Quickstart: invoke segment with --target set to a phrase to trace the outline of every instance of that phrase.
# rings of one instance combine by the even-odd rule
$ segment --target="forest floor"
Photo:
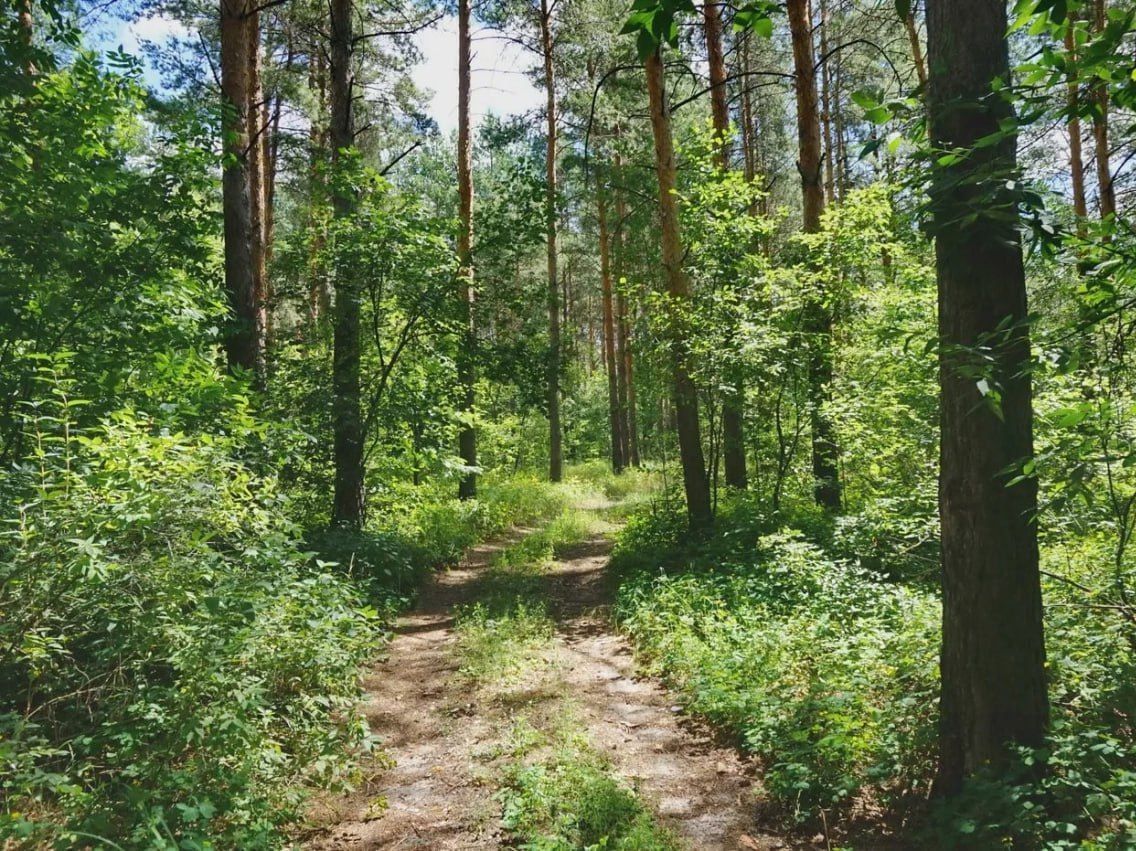
[[[605,507],[592,505],[593,529],[584,539],[564,548],[536,574],[535,592],[552,626],[545,640],[513,672],[471,677],[459,614],[492,593],[493,572],[504,551],[535,530],[516,530],[504,539],[474,548],[459,567],[436,573],[423,590],[416,608],[398,622],[393,642],[367,675],[365,713],[389,760],[374,763],[367,781],[353,795],[322,800],[312,815],[314,832],[305,846],[313,851],[384,848],[465,849],[508,847],[517,841],[502,825],[502,788],[520,767],[538,762],[568,738],[594,756],[621,786],[631,790],[668,843],[698,851],[821,847],[764,832],[757,822],[761,786],[754,767],[680,712],[673,697],[658,683],[638,676],[630,645],[613,627],[608,614],[613,587],[606,577],[611,525],[597,519]]]

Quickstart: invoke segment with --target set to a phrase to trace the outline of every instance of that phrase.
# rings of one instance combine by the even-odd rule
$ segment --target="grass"
[[[538,851],[569,851],[595,849],[626,851],[672,851],[680,847],[673,835],[657,823],[653,814],[633,790],[616,776],[610,763],[581,736],[556,675],[555,630],[543,592],[546,574],[558,556],[608,526],[591,510],[567,505],[543,527],[506,547],[483,577],[477,601],[459,609],[456,628],[462,675],[493,697],[498,709],[513,717],[504,745],[496,751],[506,764],[493,775],[501,780],[502,821],[516,847]],[[565,485],[576,505],[606,501],[605,477],[589,472]],[[539,705],[524,702],[540,718],[536,726],[513,713],[516,704],[508,697],[523,682],[525,695],[541,694]],[[544,681],[541,688],[530,688],[534,679]]]

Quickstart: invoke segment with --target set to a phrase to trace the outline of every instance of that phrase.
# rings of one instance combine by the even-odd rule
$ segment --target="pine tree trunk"
[[[1078,231],[1082,228],[1082,222],[1087,216],[1087,207],[1085,189],[1081,123],[1078,115],[1079,101],[1079,93],[1075,75],[1070,72],[1067,88],[1067,105],[1069,113],[1067,128],[1069,138],[1070,168],[1074,212],[1078,219]],[[1076,15],[1070,13],[1065,34],[1065,49],[1070,58],[1076,60],[1075,32]]]
[[[609,410],[612,464],[613,470],[618,474],[625,467],[624,442],[620,422],[619,382],[616,349],[616,337],[608,237],[606,198],[601,179],[597,177],[596,191],[602,300],[604,359],[608,380]]]
[[[706,2],[703,6],[704,34],[707,46],[712,112],[715,131],[721,141],[718,153],[718,165],[723,172],[729,169],[729,117],[726,67],[722,41],[722,26],[720,6],[713,2]],[[722,437],[726,484],[743,489],[746,484],[746,468],[742,403],[745,389],[735,381],[735,386],[725,395],[722,412]]]
[[[640,467],[635,389],[634,384],[634,370],[628,300],[621,288],[616,296],[617,330],[617,360],[621,421],[620,425],[625,449],[624,457],[629,466]],[[621,282],[625,274],[625,223],[627,214],[624,193],[617,188],[615,195],[617,225],[615,234],[616,278]],[[614,173],[622,179],[622,159],[617,151],[613,161]]]
[[[266,123],[262,121],[264,100],[263,96],[259,14],[254,9],[250,11],[248,24],[249,98],[247,106],[249,141],[250,248],[255,308],[256,348],[256,376],[262,390],[267,381],[267,253],[265,208],[266,200]]]
[[[1102,220],[1113,217],[1116,211],[1115,194],[1110,163],[1108,116],[1109,108],[1109,96],[1107,84],[1103,82],[1096,82],[1091,93],[1098,107],[1093,122],[1093,129],[1098,187],[1098,199],[1099,213]],[[1103,32],[1107,22],[1107,0],[1094,0],[1094,23],[1097,34]]]
[[[473,222],[472,218],[473,200],[470,100],[471,86],[471,0],[458,0],[459,39],[458,146],[459,229],[457,244],[459,261],[459,295],[462,323],[462,337],[458,361],[458,377],[462,389],[461,412],[465,418],[459,433],[459,453],[464,465],[471,468],[477,465],[477,443],[475,430],[471,420],[475,402],[475,357],[476,337],[473,308],[474,296],[474,271],[472,261]],[[459,483],[459,498],[468,499],[476,496],[477,478],[474,472],[466,472]]]
[[[975,142],[999,131],[1001,122],[1012,122],[1012,108],[1003,98],[990,96],[993,79],[1009,80],[1006,7],[1002,0],[928,0],[927,20],[930,75],[928,105],[933,146],[939,150],[969,149],[969,155],[954,164],[933,166],[931,204],[936,222],[936,264],[939,292],[941,431],[939,498],[943,595],[939,794],[958,794],[966,777],[981,769],[1002,767],[1011,759],[1007,745],[1041,745],[1048,717],[1036,519],[1037,481],[1030,477],[1009,486],[1006,472],[1032,457],[1032,409],[1026,291],[1015,199],[1006,182],[1020,179],[1016,164],[1016,138],[1009,132],[999,144],[975,149]],[[1000,411],[980,391],[987,386],[1000,392]],[[980,381],[975,376],[992,355],[993,371]]]
[[[675,197],[676,173],[669,108],[665,85],[665,73],[660,51],[656,50],[646,58],[645,67],[655,151],[655,159],[659,193],[659,218],[662,260],[668,292],[669,315],[667,319],[673,366],[674,404],[680,454],[689,519],[692,529],[708,526],[712,521],[709,486],[701,442],[697,392],[689,371],[684,315],[691,299],[690,285],[682,265],[683,257]]]
[[[365,516],[364,426],[361,410],[360,373],[360,325],[361,297],[355,271],[337,265],[334,271],[335,291],[335,320],[333,344],[333,409],[335,488],[332,518],[334,525],[352,528],[362,527]],[[353,39],[353,0],[330,0],[331,68],[331,139],[333,168],[344,168],[344,155],[354,147],[354,133],[352,61]],[[354,214],[356,199],[347,192],[336,192],[334,199],[334,215],[341,220]]]
[[[223,110],[224,166],[222,176],[222,193],[224,228],[224,259],[226,290],[231,310],[230,325],[225,334],[225,348],[230,369],[240,369],[258,377],[259,348],[258,315],[254,270],[252,214],[250,192],[250,137],[248,115],[251,93],[250,30],[252,23],[247,0],[220,0],[221,78]]]
[[[553,483],[562,479],[562,433],[560,419],[560,387],[561,354],[559,297],[557,271],[557,121],[551,21],[551,8],[548,0],[541,0],[540,23],[546,97],[547,127],[546,158],[546,206],[549,337],[549,358],[547,384],[547,395],[549,426],[549,478]]]
[[[925,90],[927,85],[927,71],[915,17],[914,7],[903,20],[912,55],[912,61],[915,68],[920,87]]]
[[[824,508],[835,513],[841,509],[841,490],[838,467],[839,452],[825,407],[830,398],[832,375],[832,312],[824,305],[824,293],[809,291],[804,298],[804,326],[808,351],[809,413],[812,436],[812,461],[815,501]],[[821,140],[818,112],[811,21],[807,0],[789,0],[787,7],[793,47],[799,145],[798,169],[800,173],[803,199],[803,232],[819,233],[824,206],[824,192],[822,183]]]
[[[821,65],[821,113],[820,117],[823,135],[825,176],[824,181],[825,195],[829,204],[836,201],[834,154],[832,124],[831,93],[831,70],[828,62],[824,61]],[[828,18],[825,0],[821,0],[821,19],[819,27],[821,56],[825,57],[828,52]]]

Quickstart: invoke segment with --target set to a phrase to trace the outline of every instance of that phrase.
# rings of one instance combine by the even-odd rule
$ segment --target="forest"
[[[1136,849],[1136,386],[1136,229],[1136,4],[1127,0],[45,0],[1,0],[0,16],[0,849],[527,849],[531,850]]]

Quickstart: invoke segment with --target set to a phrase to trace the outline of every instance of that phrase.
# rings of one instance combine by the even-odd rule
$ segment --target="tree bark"
[[[915,16],[914,6],[904,19],[904,24],[912,54],[912,59],[916,72],[920,87],[925,90],[927,85],[927,71]]]
[[[549,426],[549,478],[553,483],[562,479],[562,436],[560,418],[560,387],[561,351],[558,279],[557,274],[557,121],[550,0],[541,0],[540,15],[541,45],[546,95],[547,131],[546,156],[546,207],[549,340],[549,357],[547,385],[547,395]]]
[[[459,453],[465,467],[472,468],[477,466],[477,442],[475,429],[471,420],[475,403],[476,332],[474,322],[474,271],[472,257],[473,219],[473,194],[470,103],[471,85],[471,0],[458,0],[459,42],[458,121],[458,150],[459,228],[457,244],[459,261],[459,296],[462,324],[462,335],[457,366],[459,381],[462,389],[461,410],[463,421],[459,435]],[[476,496],[477,478],[475,472],[465,472],[459,483],[459,499],[470,499]]]
[[[828,61],[821,61],[821,122],[823,137],[825,174],[824,179],[825,195],[829,204],[836,202],[834,154],[832,124],[831,95],[831,70]],[[821,0],[821,18],[819,26],[821,56],[825,57],[828,52],[828,19],[826,1]]]
[[[333,341],[333,408],[335,487],[332,517],[334,525],[352,528],[361,528],[365,518],[364,425],[361,410],[360,372],[360,327],[361,295],[354,271],[337,264],[334,271],[335,291],[335,321]],[[331,141],[333,169],[344,169],[345,158],[354,147],[353,78],[352,72],[353,28],[353,0],[330,0]],[[348,190],[336,192],[332,202],[336,219],[348,219],[355,213],[356,199]]]
[[[721,139],[718,157],[719,166],[724,173],[730,167],[729,117],[726,67],[722,42],[722,26],[720,6],[712,1],[703,4],[704,33],[707,46],[713,120],[715,131]],[[746,486],[746,466],[742,404],[744,389],[739,382],[734,382],[733,390],[725,395],[722,411],[722,439],[726,484],[741,489]]]
[[[838,466],[839,453],[832,425],[824,408],[829,401],[833,369],[831,344],[832,316],[820,291],[805,292],[803,326],[807,339],[810,419],[814,497],[818,505],[834,513],[841,509],[841,489]],[[808,0],[788,0],[787,6],[794,59],[799,155],[798,164],[803,196],[803,232],[819,233],[824,205],[824,191],[822,183],[821,138],[818,114],[812,31]]]
[[[309,318],[313,327],[323,317],[329,314],[331,305],[328,275],[320,256],[327,241],[322,212],[325,200],[326,184],[322,171],[329,143],[327,127],[320,120],[329,113],[327,101],[327,69],[322,48],[313,41],[310,51],[309,64],[309,85],[316,98],[316,110],[309,129],[309,202],[308,219],[311,232],[309,263]]]
[[[625,276],[625,223],[627,214],[624,193],[617,188],[615,195],[617,225],[615,235],[616,277],[621,286],[616,295],[617,333],[617,366],[618,370],[621,425],[625,448],[625,459],[628,465],[635,467],[640,466],[635,388],[634,383],[634,368],[628,300],[622,289],[622,282]],[[617,151],[614,160],[615,175],[622,175],[622,159]]]
[[[646,58],[645,67],[655,151],[655,160],[659,194],[659,215],[662,261],[668,292],[668,330],[671,340],[675,415],[689,520],[692,528],[707,527],[712,521],[709,486],[701,442],[697,392],[689,371],[686,341],[686,315],[691,299],[690,284],[683,268],[683,255],[675,198],[676,172],[669,107],[665,86],[665,76],[661,53],[658,48]]]
[[[231,312],[230,323],[225,334],[225,349],[230,370],[244,370],[260,380],[260,342],[263,325],[259,322],[254,271],[252,211],[251,206],[249,107],[251,99],[251,66],[249,50],[253,38],[250,32],[253,23],[248,0],[220,0],[221,80],[223,112],[224,164],[222,178],[225,283]]]
[[[1092,96],[1097,106],[1093,122],[1093,129],[1098,187],[1098,201],[1099,213],[1102,220],[1114,217],[1116,210],[1115,193],[1111,171],[1110,159],[1108,117],[1109,105],[1109,95],[1106,82],[1100,81],[1093,85]],[[1107,21],[1107,0],[1094,0],[1094,21],[1095,29],[1098,34],[1104,31]]]
[[[1078,114],[1079,104],[1079,91],[1074,71],[1070,71],[1067,87],[1067,104],[1069,115],[1067,129],[1069,138],[1070,168],[1074,212],[1078,220],[1078,231],[1082,230],[1082,224],[1087,215],[1087,207],[1085,191],[1081,122]],[[1076,16],[1070,13],[1064,39],[1066,52],[1071,60],[1076,60],[1075,29]]]
[[[601,179],[597,177],[596,193],[601,280],[603,343],[604,358],[608,382],[612,468],[618,474],[625,466],[624,441],[620,422],[621,416],[620,407],[615,324],[608,238],[606,197]]]
[[[266,215],[267,123],[264,119],[264,104],[259,13],[254,8],[250,9],[248,26],[249,96],[247,107],[249,137],[249,154],[250,248],[257,331],[256,348],[256,376],[262,390],[267,380],[267,306],[268,300]]]
[[[1009,80],[1006,7],[1002,0],[928,0],[927,17],[929,70],[928,110],[934,150],[967,150],[967,156],[952,164],[932,166],[931,206],[936,222],[936,264],[939,293],[941,428],[939,500],[943,597],[941,674],[939,794],[954,795],[974,771],[1005,766],[1012,758],[1007,745],[1041,746],[1048,716],[1036,518],[1038,482],[1031,476],[1010,486],[1005,472],[1032,457],[1032,410],[1026,290],[1014,194],[1006,184],[1018,179],[1015,134],[1008,132],[996,146],[976,147],[978,140],[998,132],[1001,123],[1012,123],[1012,106],[991,92],[993,79]],[[998,408],[982,393],[985,387],[1001,394]]]

